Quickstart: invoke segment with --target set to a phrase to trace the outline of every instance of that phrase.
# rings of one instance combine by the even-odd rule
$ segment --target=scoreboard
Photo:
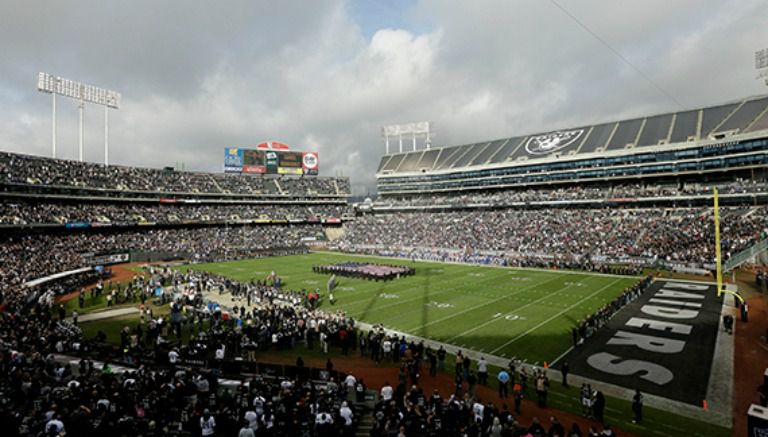
[[[224,172],[230,173],[269,174],[292,175],[318,175],[318,154],[314,152],[302,152],[268,149],[245,149],[226,147],[224,151]]]
[[[278,152],[278,174],[290,174],[301,175],[303,174],[302,161],[302,152]]]

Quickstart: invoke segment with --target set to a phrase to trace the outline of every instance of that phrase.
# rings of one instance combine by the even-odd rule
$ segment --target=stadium
[[[436,60],[423,80],[427,89],[446,81],[457,106],[466,91],[477,114],[415,103],[428,94],[381,79],[400,77],[396,54],[406,53],[408,75],[422,75],[428,47],[442,57],[483,32],[452,27],[447,5],[335,1],[298,13],[242,6],[249,23],[238,23],[231,11],[206,11],[211,17],[184,17],[182,21],[208,30],[193,56],[180,54],[177,63],[189,69],[158,89],[174,68],[165,62],[131,57],[148,71],[129,70],[116,84],[136,94],[126,95],[38,69],[54,67],[99,80],[115,72],[109,66],[87,66],[106,73],[89,76],[53,54],[30,73],[30,59],[9,57],[10,70],[38,86],[0,85],[0,100],[9,121],[0,127],[0,425],[8,436],[398,436],[760,436],[768,434],[768,96],[761,80],[768,75],[768,48],[753,53],[759,80],[715,92],[697,83],[699,99],[685,98],[687,69],[665,81],[652,62],[631,62],[611,40],[613,30],[583,18],[608,6],[587,5],[580,15],[576,5],[552,0],[545,10],[498,4],[457,9],[470,20],[487,7],[484,23],[493,28],[495,15],[562,22],[575,26],[564,34],[597,45],[600,56],[585,49],[577,54],[603,70],[605,58],[622,66],[622,86],[633,90],[611,104],[614,82],[564,78],[556,86],[573,92],[587,86],[607,96],[554,109],[536,98],[519,102],[522,108],[495,125],[497,107],[478,97],[484,91],[452,81]],[[301,31],[328,12],[322,32],[283,47],[238,47],[231,58],[218,38],[252,22],[292,24],[286,17],[309,16]],[[309,79],[301,62],[287,67],[279,79],[260,76],[261,62],[235,93],[223,78],[260,49],[274,67],[309,47],[300,60],[345,59]],[[164,35],[164,44],[137,34],[137,48],[178,51],[197,40],[187,35]],[[0,6],[29,29],[13,26],[18,34],[46,33],[34,10]],[[197,70],[184,60],[211,56],[216,71],[193,86],[182,83]],[[138,26],[150,21],[144,13],[99,8],[92,13]],[[102,29],[92,31],[78,4],[76,17],[62,13],[62,26],[107,38]],[[437,30],[394,30],[430,8]],[[742,33],[766,7],[754,5],[731,11]],[[145,32],[162,32],[176,11],[162,8]],[[545,91],[554,84],[517,78],[510,81]],[[203,89],[203,98],[179,97],[184,86]],[[83,37],[74,53],[102,50]],[[104,112],[102,154],[100,118],[83,120],[94,109]],[[489,41],[482,50],[494,59],[504,52]],[[268,111],[251,102],[254,81]],[[317,54],[330,39],[346,49]],[[506,83],[513,67],[494,66]],[[339,75],[344,90],[326,98]],[[398,123],[408,116],[441,121]],[[529,43],[538,50],[553,42],[546,38]],[[383,58],[383,73],[366,69]],[[759,24],[750,36],[768,36]],[[629,29],[621,37],[643,40]],[[708,18],[726,20],[722,10]]]

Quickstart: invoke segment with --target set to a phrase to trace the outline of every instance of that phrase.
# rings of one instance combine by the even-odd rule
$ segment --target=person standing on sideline
[[[567,377],[570,370],[569,364],[566,360],[561,367],[562,379],[562,383],[563,387],[568,388],[569,388]]]
[[[499,398],[503,399],[508,397],[508,386],[510,378],[509,374],[503,369],[498,373],[497,379],[498,381],[498,386]]]
[[[594,419],[602,424],[604,421],[604,416],[605,400],[604,396],[602,392],[596,389],[594,396],[593,409]]]
[[[445,371],[445,366],[446,352],[442,345],[441,345],[438,351],[437,352],[438,366],[438,370],[442,372],[443,371]]]
[[[638,423],[642,421],[642,415],[643,397],[638,388],[633,397],[632,408],[634,415],[633,423]]]
[[[514,386],[514,393],[515,415],[520,416],[521,414],[521,406],[524,395],[521,387],[519,383]]]
[[[478,374],[478,383],[481,385],[487,385],[487,380],[488,374],[487,363],[484,357],[480,357],[477,364]]]

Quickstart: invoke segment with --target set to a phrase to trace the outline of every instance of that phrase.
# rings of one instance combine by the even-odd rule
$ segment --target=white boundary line
[[[524,337],[555,319],[579,305],[583,302],[581,301],[568,307],[554,315],[517,336],[505,343],[501,346],[489,352],[494,353],[504,348],[518,340]],[[589,299],[600,293],[610,287],[616,283],[620,281],[620,279],[617,279],[612,282],[592,293],[583,300]]]
[[[569,285],[565,285],[559,289],[555,291],[545,295],[540,298],[530,302],[518,308],[515,308],[513,311],[517,312],[537,303],[547,298],[551,297],[560,293],[570,288],[575,286],[573,283]],[[445,341],[449,342],[454,340],[465,336],[470,333],[503,319],[503,317],[498,318],[491,318],[491,320],[487,321],[468,330],[456,336],[450,338]],[[619,282],[617,280],[612,283]],[[580,305],[581,301],[578,302]]]
[[[555,277],[550,279],[519,290],[511,293],[471,307],[453,314],[449,315],[414,328],[414,330],[418,330],[446,320],[448,320],[475,310],[492,304],[516,295],[535,287],[541,285],[548,283],[560,278]]]

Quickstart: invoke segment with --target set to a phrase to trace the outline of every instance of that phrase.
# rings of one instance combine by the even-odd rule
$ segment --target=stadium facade
[[[527,187],[548,187],[569,184],[609,183],[614,184],[654,181],[694,182],[730,180],[737,178],[764,178],[768,146],[768,96],[760,96],[708,107],[569,128],[462,145],[386,155],[381,159],[377,173],[378,189],[381,197],[406,196],[428,193],[467,192]]]

